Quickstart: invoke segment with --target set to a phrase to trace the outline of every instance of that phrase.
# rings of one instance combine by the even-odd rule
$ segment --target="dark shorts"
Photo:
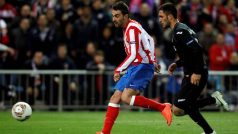
[[[181,88],[178,94],[175,99],[174,104],[177,107],[183,109],[188,105],[193,105],[197,100],[207,83],[208,77],[208,73],[207,71],[203,71],[205,72],[201,74],[201,78],[200,82],[198,86],[196,85],[191,84],[190,80],[191,76],[191,74],[189,75],[184,75],[184,77],[182,81]]]
[[[140,64],[135,66],[133,65],[128,68],[126,73],[122,76],[115,86],[114,89],[123,92],[125,88],[130,88],[136,90],[143,91],[148,85],[152,79],[154,75],[154,65],[152,64]]]

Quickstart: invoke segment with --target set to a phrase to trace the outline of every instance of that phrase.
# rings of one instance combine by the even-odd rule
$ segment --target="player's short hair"
[[[159,7],[159,11],[162,10],[165,14],[169,15],[170,13],[176,20],[177,18],[177,10],[174,4],[170,3],[166,3],[164,4]]]
[[[123,15],[128,14],[129,14],[129,8],[126,3],[122,2],[124,1],[121,1],[117,2],[112,5],[112,9],[115,10],[120,10],[121,11]]]

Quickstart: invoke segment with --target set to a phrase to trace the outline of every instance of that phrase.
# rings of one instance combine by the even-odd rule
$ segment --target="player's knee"
[[[183,111],[182,109],[175,107],[173,107],[173,112],[175,116],[181,116],[185,115],[184,109]]]
[[[126,94],[122,94],[121,99],[121,101],[127,104],[131,104],[130,103],[131,96],[129,96]]]
[[[120,102],[121,100],[121,94],[115,94],[115,93],[111,96],[110,101],[111,103],[115,103],[116,104]]]

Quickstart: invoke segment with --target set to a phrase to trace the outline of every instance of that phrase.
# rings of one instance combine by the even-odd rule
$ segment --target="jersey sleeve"
[[[135,60],[137,53],[139,45],[139,30],[136,28],[135,28],[128,29],[128,32],[126,34],[129,44],[129,52],[126,58],[115,70],[116,73],[119,73],[127,69],[131,63]]]
[[[194,31],[190,31],[182,29],[175,32],[175,36],[176,42],[177,43],[183,47],[185,51],[183,52],[186,53],[194,59],[192,60],[191,60],[189,64],[192,64],[194,66],[193,71],[194,69],[194,73],[200,74],[203,69],[204,63],[203,50],[202,46],[198,43],[198,41],[196,37],[194,37],[195,33],[191,33]],[[185,62],[183,61],[178,61],[181,62]]]

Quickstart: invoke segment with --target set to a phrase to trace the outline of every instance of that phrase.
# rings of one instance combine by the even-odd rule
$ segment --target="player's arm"
[[[168,70],[168,72],[171,76],[177,67],[181,67],[182,65],[182,61],[179,57],[177,53],[176,54],[175,62],[169,65]]]
[[[130,43],[129,52],[130,52],[127,56],[125,60],[115,69],[114,74],[114,81],[118,81],[120,78],[120,73],[126,70],[133,61],[135,60],[137,52],[139,46],[138,42],[139,44],[139,37],[138,37],[139,35],[138,30],[134,29],[130,29],[129,32],[128,37],[129,35],[129,45]]]

